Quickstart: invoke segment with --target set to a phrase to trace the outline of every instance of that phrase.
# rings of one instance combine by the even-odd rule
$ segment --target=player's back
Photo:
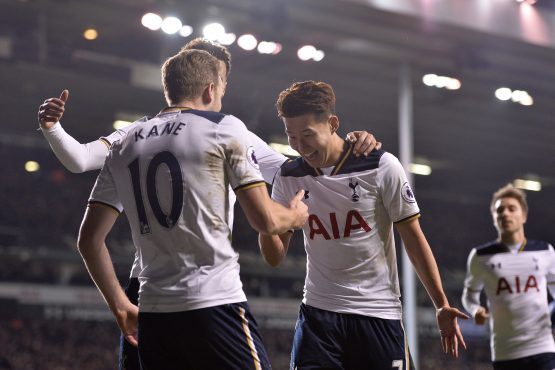
[[[246,178],[238,179],[237,173],[229,167],[248,166],[246,157],[236,154],[246,152],[245,143],[235,139],[246,130],[242,122],[232,116],[211,112],[188,110],[179,112],[163,113],[152,119],[135,125],[124,138],[113,145],[107,163],[114,179],[119,198],[126,212],[140,257],[140,307],[142,311],[161,312],[183,311],[245,300],[239,276],[238,256],[231,245],[231,230],[229,226],[230,208],[228,186],[236,187],[249,181],[248,176],[252,175],[252,181],[260,181],[259,172],[247,172]]]

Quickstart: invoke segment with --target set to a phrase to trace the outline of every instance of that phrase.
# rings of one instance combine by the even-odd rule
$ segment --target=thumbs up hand
[[[38,116],[38,120],[41,127],[45,129],[48,129],[55,125],[61,118],[65,110],[65,104],[68,99],[69,95],[69,90],[63,90],[59,98],[50,98],[45,100],[43,104],[39,106]]]

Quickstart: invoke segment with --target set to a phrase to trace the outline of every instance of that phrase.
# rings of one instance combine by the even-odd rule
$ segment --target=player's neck
[[[178,102],[174,104],[170,107],[167,108],[170,108],[175,107],[175,108],[179,107],[185,109],[190,109],[201,110],[206,111],[211,110],[212,106],[208,104],[204,104],[201,98],[193,100],[183,100]]]
[[[331,148],[329,156],[326,161],[326,163],[321,167],[330,167],[335,165],[340,159],[344,149],[344,145],[345,141],[340,137],[334,133],[330,144]]]
[[[506,233],[499,235],[499,238],[502,243],[506,245],[510,245],[521,244],[525,241],[524,229],[523,231],[522,229],[518,231],[513,233]]]

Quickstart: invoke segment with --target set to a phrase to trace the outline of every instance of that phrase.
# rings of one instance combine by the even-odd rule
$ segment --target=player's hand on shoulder
[[[69,96],[69,90],[63,90],[59,98],[53,97],[45,100],[43,104],[39,106],[38,116],[38,120],[41,127],[45,129],[49,129],[61,119],[65,110],[65,104]]]
[[[303,202],[305,191],[301,189],[292,199],[289,204],[289,209],[293,210],[296,214],[295,221],[292,228],[301,228],[308,218],[308,209],[307,205]]]
[[[377,141],[374,136],[366,131],[355,131],[347,133],[346,140],[352,143],[356,143],[353,149],[353,153],[358,157],[362,154],[366,156],[375,149],[378,150],[382,147],[382,143]]]
[[[468,319],[468,316],[456,308],[445,306],[447,307],[442,307],[436,310],[436,319],[440,333],[443,351],[450,354],[455,358],[458,358],[458,348],[459,344],[466,350],[466,345],[458,324],[457,319]]]
[[[489,314],[486,308],[482,306],[478,308],[474,316],[474,322],[478,325],[483,325],[489,318]]]

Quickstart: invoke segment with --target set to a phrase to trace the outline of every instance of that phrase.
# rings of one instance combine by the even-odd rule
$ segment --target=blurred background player
[[[141,369],[271,369],[255,322],[250,312],[239,276],[238,254],[231,245],[231,228],[229,222],[229,185],[233,188],[250,224],[258,231],[273,234],[301,226],[307,218],[307,207],[301,202],[302,192],[295,196],[287,208],[270,201],[245,125],[235,117],[219,113],[225,88],[222,76],[226,71],[211,54],[199,50],[184,50],[166,61],[162,67],[164,93],[169,106],[154,118],[134,125],[127,135],[113,144],[92,192],[80,231],[78,245],[89,272],[107,302],[127,340],[138,345]],[[133,240],[139,254],[140,274],[138,329],[137,333],[137,307],[130,302],[119,285],[104,240],[124,208],[131,228]]]
[[[490,343],[493,368],[497,370],[514,370],[519,369],[550,370],[555,369],[555,343],[553,337],[548,306],[547,287],[553,297],[555,290],[555,252],[552,245],[545,242],[526,239],[524,228],[528,214],[528,206],[525,192],[509,184],[496,191],[493,195],[490,208],[494,224],[498,234],[498,239],[471,250],[468,258],[467,271],[462,299],[463,305],[478,325],[482,325],[490,318]],[[485,291],[489,304],[489,310],[480,304],[480,293]]]
[[[352,151],[352,145],[337,135],[340,120],[335,114],[335,95],[331,86],[323,82],[306,81],[296,83],[280,93],[276,105],[291,146],[302,156],[284,164],[274,180],[272,198],[283,204],[287,204],[287,198],[304,189],[310,216],[303,229],[307,259],[307,271],[303,298],[295,330],[290,369],[404,369],[413,368],[401,320],[402,315],[393,230],[394,223],[404,242],[408,254],[436,309],[436,314],[443,350],[457,358],[459,344],[466,347],[456,319],[468,317],[455,308],[451,308],[442,287],[440,276],[433,254],[419,225],[419,209],[401,164],[392,154],[382,151],[374,151],[367,157],[356,157]],[[274,266],[280,263],[287,252],[292,234],[288,232],[277,236],[260,234],[261,250],[267,262]]]
[[[79,173],[102,168],[107,153],[111,144],[115,141],[124,137],[135,125],[130,125],[92,142],[81,144],[64,130],[60,122],[65,110],[65,104],[69,97],[69,91],[64,90],[59,98],[49,98],[40,106],[38,115],[40,127],[56,156],[69,171]],[[275,174],[279,168],[288,158],[270,148],[265,142],[249,130],[247,133],[257,154],[257,158],[261,172],[266,183],[271,184]],[[196,38],[185,45],[182,50],[196,49],[206,51],[218,59],[221,67],[225,68],[225,74],[221,76],[224,80],[224,86],[227,87],[227,79],[231,70],[231,56],[226,47],[212,41],[202,38]],[[354,142],[357,155],[368,155],[370,151],[381,146],[372,135],[364,131],[357,131],[347,134],[348,140]],[[120,340],[119,369],[138,370],[139,366],[137,348],[129,344],[122,336]],[[137,277],[139,272],[138,255],[136,254],[125,291],[131,302],[138,305],[138,295],[139,283]],[[230,209],[233,213],[234,194],[230,195]],[[142,122],[144,118],[136,122]]]

